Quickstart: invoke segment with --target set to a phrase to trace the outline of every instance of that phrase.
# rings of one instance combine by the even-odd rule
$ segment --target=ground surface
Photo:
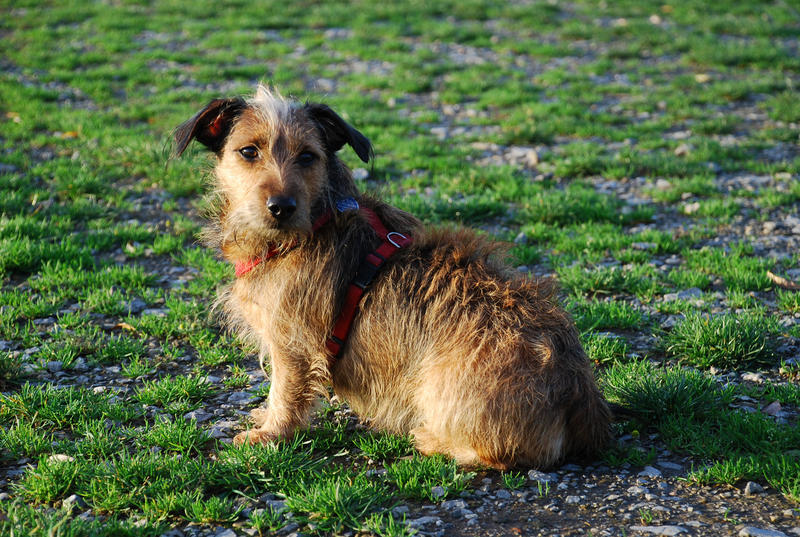
[[[0,279],[0,535],[256,535],[260,534],[501,535],[800,535],[800,386],[800,185],[799,12],[792,2],[490,2],[276,4],[252,2],[0,2]],[[378,159],[367,169],[344,151],[361,185],[434,224],[454,223],[477,227],[511,245],[509,261],[525,274],[557,276],[607,397],[625,409],[614,429],[614,445],[596,461],[541,471],[465,472],[444,459],[415,457],[408,441],[371,432],[335,400],[322,411],[313,429],[280,446],[239,451],[228,444],[270,389],[253,352],[219,330],[209,311],[217,285],[232,278],[232,269],[196,244],[208,158],[198,150],[179,160],[170,158],[169,131],[214,97],[249,93],[259,81],[271,82],[284,93],[328,102],[372,140]]]

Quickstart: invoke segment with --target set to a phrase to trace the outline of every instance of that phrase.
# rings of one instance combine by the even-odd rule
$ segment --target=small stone
[[[196,409],[198,410],[191,411],[183,415],[183,418],[187,420],[195,420],[198,424],[206,421],[212,417],[212,415],[206,412],[201,409]]]
[[[678,292],[677,295],[678,299],[685,300],[702,297],[703,293],[702,290],[696,287],[694,287]]]
[[[72,494],[66,498],[62,501],[62,506],[68,509],[72,509],[77,506],[82,509],[88,507],[88,505],[83,499],[83,498],[76,494]]]
[[[648,493],[649,493],[648,489],[644,487],[636,485],[631,487],[627,488],[627,493],[633,495],[644,495]]]
[[[139,314],[147,308],[147,303],[141,299],[137,297],[130,301],[127,305],[126,309],[128,309],[131,314]]]
[[[762,374],[760,373],[746,372],[741,375],[742,380],[757,383],[763,383],[764,379]]]
[[[681,465],[667,461],[657,461],[656,464],[662,468],[667,470],[671,470],[680,471],[684,468]]]
[[[523,245],[528,243],[528,239],[527,235],[523,232],[520,232],[515,238],[513,242],[519,245]]]
[[[775,417],[780,416],[782,408],[780,402],[776,400],[770,403],[763,408],[762,411],[765,414]]]
[[[237,537],[237,535],[232,529],[228,528],[218,528],[215,533],[212,534],[212,537]]]
[[[75,458],[71,456],[64,454],[53,454],[48,457],[47,460],[50,463],[75,462]]]
[[[643,250],[641,251],[653,250],[657,248],[657,244],[650,242],[635,242],[630,245],[635,250]]]
[[[673,185],[672,184],[671,182],[665,179],[658,179],[655,184],[655,188],[658,190],[665,191],[671,189]]]
[[[668,525],[664,526],[632,526],[630,530],[648,533],[661,536],[674,536],[688,531],[687,529],[680,526],[673,526]]]
[[[243,391],[237,391],[239,392],[234,392],[228,396],[228,402],[231,404],[245,404],[256,398],[253,394]]]
[[[54,373],[61,371],[63,368],[63,362],[61,361],[51,361],[47,362],[46,367],[49,372]]]
[[[739,531],[739,537],[787,537],[785,533],[775,530],[758,528],[754,527],[746,526]]]
[[[418,529],[422,528],[426,526],[436,525],[440,525],[443,523],[439,517],[431,516],[424,516],[419,518],[406,521],[407,526],[414,529]]]
[[[749,496],[761,493],[765,490],[761,485],[757,483],[752,481],[748,481],[744,489],[744,495]]]
[[[269,499],[271,500],[265,500],[265,506],[269,507],[273,512],[277,513],[286,510],[286,504],[285,500]]]
[[[557,481],[557,477],[552,474],[546,473],[536,470],[530,470],[528,473],[528,480],[541,483],[553,483]]]
[[[445,127],[434,127],[430,129],[430,133],[434,136],[440,140],[445,140],[448,136],[448,129]]]
[[[690,144],[682,143],[676,147],[673,153],[677,156],[685,156],[691,153],[691,148]]]
[[[565,498],[565,503],[568,504],[577,504],[581,503],[581,498],[578,496],[572,495],[570,495]]]
[[[431,490],[431,494],[434,499],[438,499],[446,495],[446,491],[443,487],[439,486],[434,486]]]
[[[698,202],[692,202],[694,203],[689,203],[685,205],[684,204],[683,210],[684,214],[690,215],[696,213],[700,208],[700,203]]]
[[[640,476],[645,477],[650,477],[652,478],[657,477],[661,477],[662,475],[661,471],[651,466],[645,466],[643,470],[637,474]]]
[[[453,500],[448,500],[441,502],[440,506],[444,509],[449,510],[466,509],[468,504],[462,499],[455,499]]]
[[[5,492],[1,492],[3,493],[0,493],[0,501],[6,501],[11,499],[11,495]]]
[[[501,489],[497,491],[495,495],[497,499],[499,499],[506,500],[511,498],[512,496],[510,492],[505,489]]]

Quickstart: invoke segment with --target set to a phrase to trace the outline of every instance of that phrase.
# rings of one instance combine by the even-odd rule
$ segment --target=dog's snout
[[[293,215],[297,207],[294,197],[278,196],[272,196],[267,201],[267,208],[275,219],[280,220],[285,220]]]

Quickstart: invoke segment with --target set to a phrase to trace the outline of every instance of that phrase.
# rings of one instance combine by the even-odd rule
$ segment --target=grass
[[[737,315],[725,314],[708,317],[701,314],[691,313],[662,338],[662,346],[667,354],[675,357],[680,361],[701,368],[717,367],[727,369],[737,369],[767,364],[768,366],[777,359],[775,334],[779,331],[775,320],[754,314]]]
[[[607,396],[640,417],[634,428],[698,463],[690,479],[699,484],[762,480],[797,501],[798,470],[790,427],[728,407],[734,394],[701,371],[762,371],[775,382],[735,392],[796,409],[800,403],[794,357],[799,293],[777,288],[765,273],[788,274],[800,267],[800,257],[780,246],[786,217],[797,213],[798,61],[789,44],[798,37],[796,14],[787,3],[628,2],[576,3],[415,2],[256,6],[233,0],[222,17],[214,4],[62,2],[4,2],[0,117],[0,461],[12,465],[24,457],[30,465],[1,487],[14,498],[0,505],[0,535],[158,535],[190,522],[202,528],[243,525],[264,536],[276,532],[292,519],[303,533],[370,532],[380,535],[409,535],[405,522],[384,511],[398,502],[416,505],[453,497],[470,488],[473,476],[440,457],[420,458],[409,437],[357,430],[339,407],[326,409],[317,427],[275,447],[234,450],[214,437],[218,420],[236,420],[244,407],[226,407],[226,391],[246,391],[263,400],[269,384],[254,384],[255,351],[222,331],[208,309],[218,287],[231,279],[232,269],[196,243],[208,161],[196,150],[180,160],[169,158],[169,132],[211,98],[249,92],[262,79],[302,99],[324,99],[374,141],[378,158],[360,185],[431,223],[465,223],[513,244],[510,261],[536,273],[554,273]],[[612,449],[605,456],[607,463],[645,465],[656,455],[637,443]],[[60,503],[75,493],[106,520],[84,520]],[[266,493],[286,500],[287,512],[264,509],[255,500]],[[526,164],[493,157],[513,148],[526,153]],[[509,490],[522,485],[521,476],[511,472],[496,476]],[[199,408],[213,417],[197,422],[182,417]],[[772,234],[758,235],[767,222],[778,224]],[[433,133],[444,125],[450,130],[443,141]],[[351,168],[363,164],[342,152]]]

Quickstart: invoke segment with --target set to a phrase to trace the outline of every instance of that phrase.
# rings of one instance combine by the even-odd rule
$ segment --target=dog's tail
[[[595,456],[607,446],[611,438],[611,423],[615,413],[602,395],[594,380],[591,371],[577,372],[575,381],[577,389],[581,395],[575,397],[569,402],[565,410],[567,437],[566,454],[571,457],[586,458]]]

